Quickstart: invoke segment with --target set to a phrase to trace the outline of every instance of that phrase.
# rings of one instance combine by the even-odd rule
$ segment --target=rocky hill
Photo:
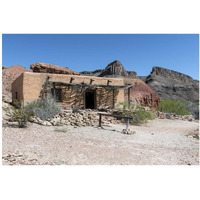
[[[199,99],[199,81],[195,80],[191,77],[187,75],[174,71],[160,67],[153,67],[151,74],[147,77],[145,82],[156,92],[161,99],[169,99],[180,100],[182,99],[193,102],[197,102]]]
[[[108,77],[117,78],[121,77],[132,78],[137,78],[137,73],[133,71],[126,71],[124,67],[123,66],[120,61],[116,60],[107,65],[108,66],[104,69],[101,69],[93,71],[84,71],[79,73],[82,75],[91,76],[104,77]]]
[[[10,102],[11,100],[11,86],[12,82],[24,72],[27,71],[32,71],[30,70],[25,68],[19,65],[14,65],[8,68],[2,68],[2,97],[3,101],[7,101]]]
[[[160,103],[160,99],[156,93],[144,82],[142,80],[136,79],[125,79],[125,84],[132,84],[133,86],[130,90],[131,103],[134,104],[138,104],[140,105],[149,107],[155,110]],[[127,103],[128,99],[128,90],[125,90],[125,100]]]

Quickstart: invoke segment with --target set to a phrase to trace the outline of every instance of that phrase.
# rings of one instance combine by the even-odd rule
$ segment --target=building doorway
[[[85,108],[88,109],[95,109],[96,107],[96,90],[89,90],[85,92]]]

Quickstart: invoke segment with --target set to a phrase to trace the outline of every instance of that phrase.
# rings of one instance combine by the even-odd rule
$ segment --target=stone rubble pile
[[[10,165],[19,164],[24,164],[24,163],[29,164],[33,164],[33,162],[32,161],[36,159],[32,159],[28,162],[30,163],[27,162],[27,158],[22,154],[24,153],[13,153],[11,154],[3,155],[2,158],[3,163]]]
[[[167,119],[176,120],[174,119],[189,121],[195,121],[195,119],[193,115],[178,115],[174,113],[165,113],[157,111],[156,114],[159,119]]]
[[[136,133],[137,132],[129,129],[128,130],[124,129],[123,129],[122,132],[124,134],[131,135]]]
[[[47,120],[43,120],[37,117],[32,119],[31,121],[37,123],[41,125],[52,126],[50,125],[57,126],[63,125],[80,126],[92,126],[97,127],[99,123],[99,117],[97,113],[89,109],[87,109],[82,111],[76,112],[72,112],[72,110],[66,110],[63,112],[57,115],[52,119]]]

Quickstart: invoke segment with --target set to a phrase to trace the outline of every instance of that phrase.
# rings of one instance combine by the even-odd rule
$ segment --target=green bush
[[[78,107],[72,107],[71,110],[72,108],[72,113],[80,113],[80,111]]]
[[[30,111],[34,112],[35,116],[45,120],[51,119],[57,114],[61,112],[62,110],[60,106],[56,101],[51,95],[49,95],[47,96],[42,98],[42,99],[34,101],[27,103],[27,109]]]
[[[160,104],[157,109],[159,111],[166,113],[174,113],[178,115],[190,115],[191,113],[189,112],[184,104],[180,102],[177,102],[173,100],[162,100]]]
[[[179,100],[178,102],[186,108],[195,118],[196,119],[200,118],[199,117],[199,102],[193,102],[195,103],[184,100]]]
[[[134,118],[131,120],[130,121],[131,124],[138,125],[145,123],[149,120],[153,120],[156,116],[155,112],[151,110],[145,110],[145,108],[141,106],[138,105],[136,106],[132,104],[130,105],[130,109],[128,109],[128,104],[126,103],[121,103],[118,105],[118,109],[115,111],[113,111],[113,114],[126,116],[130,116]]]
[[[25,105],[21,102],[15,102],[16,105],[15,106],[3,108],[6,113],[7,116],[10,117],[11,120],[18,123],[18,127],[21,128],[23,128],[27,126],[27,122],[31,119],[32,116],[34,116],[34,112],[29,110],[27,106],[23,106]]]

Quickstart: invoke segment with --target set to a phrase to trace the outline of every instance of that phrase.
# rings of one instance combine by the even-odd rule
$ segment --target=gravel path
[[[50,126],[48,127],[30,123],[28,128],[20,129],[13,125],[3,125],[3,131],[2,135],[3,139],[2,144],[2,153],[3,157],[2,162],[5,165],[59,165],[63,164],[70,165],[199,165],[199,139],[193,138],[191,134],[198,130],[198,123],[178,120],[157,119],[142,126],[131,126],[131,130],[135,130],[137,134],[131,135],[125,135],[120,132],[126,127],[121,124],[110,124],[104,127],[104,129],[91,127],[79,127],[75,128],[71,126],[54,127]]]

